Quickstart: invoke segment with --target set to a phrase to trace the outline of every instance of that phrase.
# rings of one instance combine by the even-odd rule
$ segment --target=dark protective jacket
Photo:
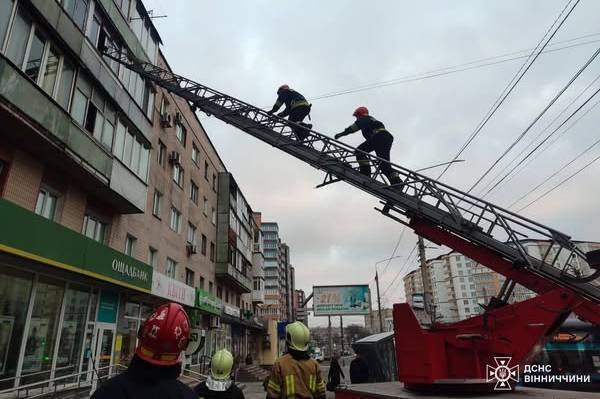
[[[350,379],[352,384],[356,384],[367,383],[369,380],[369,371],[368,366],[365,360],[361,357],[357,357],[350,363]]]
[[[244,399],[244,395],[241,389],[229,380],[227,385],[219,384],[222,382],[215,382],[221,387],[217,388],[220,390],[215,390],[214,383],[209,380],[201,383],[194,388],[194,392],[196,393],[198,399]]]
[[[195,399],[197,397],[193,390],[178,380],[177,379],[181,372],[181,368],[180,364],[173,366],[156,366],[144,361],[136,356],[134,356],[127,370],[123,373],[110,379],[106,382],[98,387],[91,397],[91,399]]]
[[[319,364],[304,352],[291,352],[284,355],[276,361],[272,369],[267,385],[267,398],[284,398],[307,399],[326,399],[326,391]]]
[[[332,359],[328,375],[328,382],[334,387],[340,384],[341,379],[340,377],[346,378],[345,377],[345,375],[344,375],[339,363],[336,359]]]
[[[278,96],[277,100],[272,109],[272,112],[276,112],[281,106],[281,105],[285,104],[285,108],[281,116],[285,116],[289,114],[292,109],[301,106],[308,106],[308,102],[306,101],[305,97],[296,91],[292,89],[288,89],[281,92]]]
[[[344,130],[344,134],[348,134],[353,133],[360,129],[365,139],[368,140],[372,139],[375,134],[383,131],[387,131],[383,123],[371,116],[364,116],[357,119],[354,124],[353,124]]]

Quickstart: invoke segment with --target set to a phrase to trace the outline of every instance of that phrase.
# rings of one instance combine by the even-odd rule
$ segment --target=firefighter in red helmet
[[[304,123],[303,120],[310,114],[311,105],[307,101],[304,96],[289,87],[289,86],[285,84],[280,86],[277,92],[278,98],[272,108],[268,113],[271,114],[279,110],[282,105],[285,104],[285,109],[277,115],[280,117],[284,117],[288,116],[288,121],[297,123],[305,128],[302,128],[294,126],[292,129],[298,140],[303,141],[309,136],[308,130],[312,129],[312,124]]]
[[[181,372],[182,351],[187,347],[190,331],[190,325],[188,316],[181,305],[174,303],[168,303],[158,307],[143,324],[138,334],[138,344],[133,358],[127,370],[123,373],[110,379],[96,390],[92,395],[91,399],[151,399],[155,398],[168,399],[192,399],[197,397],[192,389],[177,380]]]
[[[354,111],[353,115],[357,120],[342,132],[333,136],[337,139],[355,132],[361,130],[366,141],[357,147],[356,157],[359,164],[359,168],[360,172],[367,176],[371,177],[371,168],[369,158],[363,153],[368,153],[374,151],[379,158],[386,161],[381,163],[381,171],[388,179],[391,185],[402,183],[397,173],[393,170],[390,164],[390,152],[393,141],[393,136],[387,130],[382,122],[369,115],[368,108],[361,106]]]

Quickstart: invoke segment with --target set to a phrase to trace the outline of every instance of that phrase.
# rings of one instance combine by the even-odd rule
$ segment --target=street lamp
[[[381,263],[391,261],[392,259],[405,257],[404,256],[400,256],[395,256],[379,261],[374,264],[376,271],[375,277],[377,294],[378,309],[379,327],[380,327],[379,331],[382,332],[383,330],[383,325],[381,309],[381,302],[378,273],[377,266],[377,265]]]

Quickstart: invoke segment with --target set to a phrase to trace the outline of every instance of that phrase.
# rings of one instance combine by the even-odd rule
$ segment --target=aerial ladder
[[[107,49],[105,54],[149,81],[188,101],[192,108],[213,116],[325,172],[324,180],[316,188],[343,181],[372,195],[381,201],[379,212],[413,229],[415,233],[439,245],[444,245],[503,275],[506,279],[500,291],[485,308],[484,314],[451,324],[434,323],[428,330],[421,327],[408,304],[394,304],[394,320],[398,377],[409,389],[424,391],[456,389],[460,391],[489,390],[493,385],[486,382],[486,365],[493,365],[496,357],[511,358],[511,365],[524,364],[541,342],[550,338],[571,312],[594,324],[600,324],[600,251],[583,252],[568,235],[391,162],[392,169],[401,177],[402,183],[390,185],[380,166],[384,160],[369,154],[364,154],[376,168],[370,177],[358,171],[355,154],[360,150],[312,130],[307,138],[301,141],[293,134],[292,127],[304,128],[252,105],[150,63],[135,60],[122,51]],[[516,283],[538,294],[535,298],[512,304],[508,302]],[[524,243],[525,239],[539,239],[549,242],[543,254],[531,254]]]

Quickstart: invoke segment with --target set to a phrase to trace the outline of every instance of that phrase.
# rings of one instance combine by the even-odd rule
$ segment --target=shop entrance
[[[115,325],[107,323],[96,323],[95,330],[93,347],[94,347],[92,360],[97,378],[100,379],[109,375],[110,370],[109,366],[113,364],[112,360],[113,348],[115,333]]]

